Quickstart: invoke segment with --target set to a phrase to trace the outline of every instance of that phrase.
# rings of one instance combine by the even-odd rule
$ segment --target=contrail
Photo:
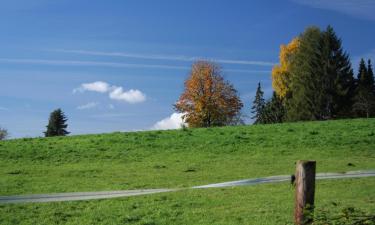
[[[9,58],[0,58],[0,63],[24,64],[50,65],[51,66],[82,66],[101,67],[124,68],[139,68],[158,69],[179,70],[189,71],[192,68],[185,66],[178,66],[159,64],[140,64],[126,63],[112,62],[94,61],[72,60],[60,60],[38,59],[31,59],[25,58],[21,59]],[[272,71],[262,70],[254,70],[228,69],[224,69],[223,72],[244,73],[269,74]]]
[[[185,62],[193,62],[199,60],[206,60],[213,61],[218,63],[227,64],[247,65],[268,66],[272,66],[277,63],[272,62],[260,61],[242,60],[228,59],[224,59],[208,57],[200,57],[196,56],[192,57],[179,55],[172,55],[150,54],[139,54],[135,53],[117,52],[90,51],[86,50],[72,50],[58,49],[53,51],[65,53],[70,53],[86,55],[105,56],[122,57],[139,59],[162,60],[180,61]]]

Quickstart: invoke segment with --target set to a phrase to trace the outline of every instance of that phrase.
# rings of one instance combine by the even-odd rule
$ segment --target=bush
[[[320,210],[317,212],[315,214],[313,225],[334,225],[338,224],[343,225],[375,225],[375,215],[366,213],[358,209],[356,209],[352,207],[348,207],[343,209],[338,212],[333,213],[326,210]]]

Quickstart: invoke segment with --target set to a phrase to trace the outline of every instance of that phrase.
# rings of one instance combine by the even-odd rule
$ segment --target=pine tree
[[[357,116],[362,117],[366,117],[368,118],[375,115],[375,91],[374,76],[372,68],[371,61],[368,61],[368,65],[367,68],[365,62],[362,58],[359,67],[357,82],[357,86],[354,100],[356,101],[353,106],[353,110]]]
[[[252,113],[254,116],[250,119],[252,119],[254,120],[254,124],[258,124],[263,123],[263,119],[262,116],[265,105],[265,101],[263,96],[264,94],[261,88],[261,85],[259,81],[258,85],[254,101],[253,100]]]
[[[365,82],[368,82],[368,88],[370,91],[371,89],[374,94],[375,94],[375,82],[374,75],[372,67],[371,61],[369,58],[368,62],[367,73],[367,81]]]
[[[363,58],[361,58],[359,66],[358,74],[357,79],[357,85],[359,85],[359,83],[363,83],[364,80],[366,80],[367,73],[367,69],[365,61]]]
[[[282,101],[280,97],[277,96],[276,92],[273,92],[273,95],[271,99],[267,101],[264,108],[262,112],[261,118],[263,118],[262,122],[267,124],[278,123],[282,123],[284,120],[285,112],[285,108]]]
[[[317,27],[310,27],[299,37],[300,43],[298,50],[294,56],[291,65],[291,80],[290,89],[291,97],[286,99],[287,113],[287,119],[292,121],[307,120],[320,120],[351,116],[352,99],[354,95],[354,79],[349,56],[343,49],[341,41],[337,36],[332,27],[328,26],[326,30],[322,33]]]
[[[66,130],[66,129],[68,125],[66,124],[67,120],[67,119],[62,110],[60,109],[56,109],[58,110],[54,110],[50,115],[49,120],[49,122],[47,126],[46,125],[47,129],[45,133],[44,131],[45,137],[60,136],[64,136],[70,133]]]
[[[321,57],[323,89],[324,97],[322,107],[322,118],[327,119],[341,117],[346,117],[350,116],[350,109],[353,105],[351,100],[354,94],[354,79],[349,56],[342,48],[342,41],[337,36],[332,27],[328,26],[325,32],[322,33],[322,39],[320,53]]]

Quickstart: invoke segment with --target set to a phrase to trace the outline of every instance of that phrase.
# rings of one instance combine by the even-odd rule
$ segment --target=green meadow
[[[337,172],[375,169],[375,119],[357,119],[317,122],[286,123],[282,124],[192,129],[120,133],[48,138],[19,139],[0,142],[0,196],[8,195],[86,191],[126,190],[149,188],[179,188],[242,179],[294,173],[295,162],[300,159],[317,160],[317,172]],[[292,222],[294,190],[289,183],[280,183],[241,187],[198,190],[187,190],[169,193],[105,200],[47,203],[33,203],[0,205],[0,224],[195,224],[288,224]],[[359,178],[355,179],[318,181],[316,193],[316,211],[327,209],[338,210],[343,207],[354,207],[375,215],[375,178]]]

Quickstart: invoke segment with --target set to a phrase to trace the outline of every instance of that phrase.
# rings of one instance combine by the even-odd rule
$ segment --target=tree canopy
[[[222,126],[232,124],[234,120],[238,120],[238,116],[243,105],[234,88],[228,81],[225,81],[222,75],[220,67],[215,63],[204,61],[199,61],[194,63],[189,77],[185,82],[185,87],[184,91],[177,102],[174,106],[178,112],[184,113],[183,117],[190,127],[201,127]]]
[[[274,90],[279,97],[280,98],[285,98],[289,92],[290,90],[290,83],[291,78],[290,67],[295,54],[299,48],[300,42],[299,38],[295,38],[287,45],[281,45],[280,50],[280,54],[279,56],[280,62],[279,64],[274,66],[272,70],[272,86]]]
[[[321,30],[317,27],[309,27],[297,37],[293,38],[289,44],[280,46],[280,62],[272,69],[272,84],[274,91],[273,97],[265,103],[261,114],[255,116],[262,119],[255,120],[255,123],[273,123],[287,121],[316,120],[322,120],[340,118],[363,117],[368,117],[375,116],[375,91],[374,76],[371,61],[366,62],[362,59],[359,66],[359,70],[357,78],[354,77],[353,71],[349,55],[343,48],[341,39],[337,36],[333,28],[329,25],[325,30]],[[254,107],[259,106],[258,102],[254,102]]]
[[[354,79],[350,61],[348,54],[343,50],[341,41],[336,35],[332,27],[328,26],[326,30],[322,31],[316,27],[309,27],[299,36],[300,44],[298,49],[291,63],[290,69],[291,77],[291,96],[287,103],[287,119],[292,121],[303,120],[319,120],[336,118],[341,117],[348,117],[347,112],[350,112],[350,108],[352,107],[352,103]]]

